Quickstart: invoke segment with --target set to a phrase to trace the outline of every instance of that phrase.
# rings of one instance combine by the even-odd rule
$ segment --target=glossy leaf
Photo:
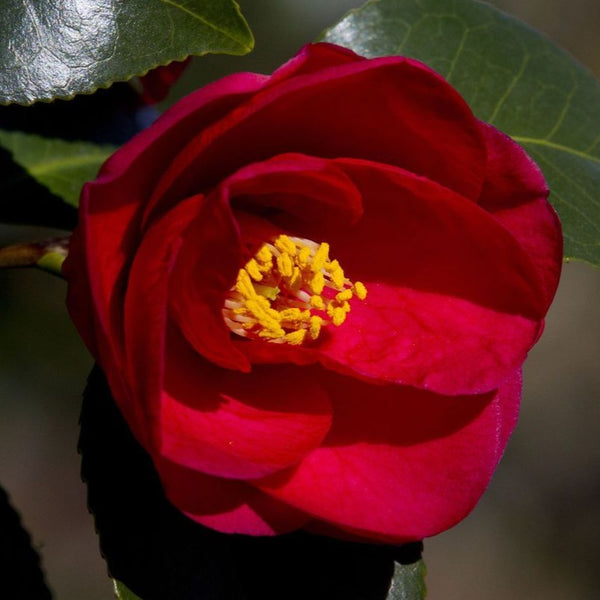
[[[71,97],[81,93],[90,93],[99,88],[140,75],[157,66],[192,55],[211,53],[244,54],[252,50],[253,38],[234,0],[69,0],[4,0],[0,14],[0,61],[3,67],[0,73],[0,104],[12,103],[29,104],[37,101]]]
[[[136,595],[132,592],[122,583],[114,579],[114,589],[117,600],[140,600],[139,596]]]
[[[472,0],[374,0],[349,14],[324,34],[323,39],[351,48],[358,53],[369,57],[400,54],[419,59],[446,77],[463,95],[479,118],[496,126],[521,144],[541,167],[551,189],[551,200],[563,223],[565,242],[565,257],[600,264],[600,85],[584,67],[542,35],[519,21],[486,4]]]
[[[422,559],[408,564],[396,563],[392,582],[388,596],[386,600],[424,600],[426,596],[426,588],[425,581],[426,569],[424,561]]]
[[[74,141],[67,141],[55,138],[48,138],[16,131],[0,131],[0,145],[11,153],[13,160],[21,166],[29,176],[45,186],[53,193],[72,206],[77,206],[82,185],[87,181],[94,178],[103,161],[115,150],[113,146]],[[17,189],[20,182],[18,176],[3,178],[0,182],[0,191],[4,201],[17,200],[12,192]]]

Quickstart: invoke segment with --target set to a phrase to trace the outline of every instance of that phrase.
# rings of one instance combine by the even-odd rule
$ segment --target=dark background
[[[600,590],[600,392],[600,271],[576,262],[565,266],[557,298],[550,312],[545,333],[526,364],[524,400],[520,422],[488,492],[470,517],[451,531],[425,542],[429,595],[432,600],[503,600],[510,598],[533,600],[595,600]],[[38,271],[0,271],[0,481],[8,490],[43,557],[48,580],[57,600],[110,600],[112,594],[79,477],[79,458],[76,452],[80,394],[92,363],[67,317],[64,307],[65,282]],[[225,73],[240,70],[270,72],[349,9],[361,4],[360,0],[249,0],[240,2],[256,36],[256,49],[249,57],[210,57],[197,60],[174,90],[177,96]],[[498,0],[492,3],[517,15],[565,47],[593,71],[600,75],[600,3],[596,0]],[[48,236],[48,230],[0,226],[0,243]]]

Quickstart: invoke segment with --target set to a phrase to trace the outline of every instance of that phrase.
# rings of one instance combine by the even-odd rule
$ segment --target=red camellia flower
[[[561,236],[557,218],[546,200],[547,188],[538,168],[510,138],[475,118],[461,97],[445,80],[420,63],[400,56],[367,60],[332,44],[309,45],[272,75],[233,74],[186,97],[107,160],[96,180],[86,185],[65,271],[69,283],[68,306],[77,328],[107,376],[114,398],[138,441],[151,456],[170,501],[193,520],[223,532],[269,535],[300,529],[394,544],[420,539],[451,527],[472,509],[487,485],[517,420],[523,361],[542,331],[544,317],[556,288],[561,262]]]

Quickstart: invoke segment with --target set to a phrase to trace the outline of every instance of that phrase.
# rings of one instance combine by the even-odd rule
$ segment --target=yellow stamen
[[[310,301],[310,305],[314,308],[320,310],[324,310],[325,308],[325,304],[323,298],[320,296],[315,294],[311,296]]]
[[[256,259],[261,263],[270,265],[272,260],[272,254],[267,245],[263,245],[259,250],[256,255]]]
[[[329,257],[329,244],[325,243],[320,243],[320,245],[312,260],[311,269],[315,273],[323,269]]]
[[[253,280],[257,281],[257,282],[262,280],[263,276],[260,271],[258,263],[255,259],[251,259],[246,265],[245,269],[249,274]]]
[[[249,275],[246,270],[240,270],[238,274],[237,280],[235,288],[243,297],[247,298],[251,298],[257,295],[256,294]]]
[[[351,299],[353,295],[353,293],[351,289],[345,289],[345,290],[336,294],[335,298],[336,302],[343,303],[341,302],[347,301]]]
[[[291,277],[293,272],[293,264],[291,258],[291,254],[283,253],[277,257],[277,266],[279,271],[283,276],[287,277]]]
[[[342,324],[345,320],[346,318],[346,312],[340,307],[336,307],[338,308],[334,308],[332,316],[332,321],[334,325],[338,326]]]
[[[319,272],[315,273],[313,277],[310,279],[309,284],[311,290],[315,295],[319,295],[322,293],[325,283],[323,274],[320,270]]]
[[[309,246],[305,246],[300,249],[300,251],[298,255],[298,262],[301,267],[308,265],[309,261],[310,261],[311,249]]]
[[[296,256],[297,251],[296,247],[294,243],[288,236],[284,235],[280,235],[275,241],[274,246],[284,254],[287,254],[292,257]]]
[[[344,272],[338,261],[329,259],[329,245],[325,242],[318,244],[310,240],[280,235],[275,239],[264,244],[239,272],[235,283],[226,299],[223,312],[225,322],[232,332],[248,339],[259,339],[268,342],[301,345],[318,339],[326,325],[341,326],[346,320],[353,300],[365,300],[367,293],[364,284],[346,279]]]
[[[343,270],[340,266],[337,260],[332,261],[328,270],[330,271],[331,277],[336,289],[342,289],[344,285],[345,281],[345,275]]]
[[[310,317],[310,326],[309,330],[311,338],[313,340],[318,338],[323,323],[323,319],[316,315]]]
[[[285,335],[285,341],[293,345],[299,345],[303,342],[307,332],[306,329],[299,329],[289,333]]]
[[[355,282],[353,286],[353,290],[356,296],[359,300],[363,300],[367,297],[367,292],[366,288],[362,282],[358,281],[356,282]]]

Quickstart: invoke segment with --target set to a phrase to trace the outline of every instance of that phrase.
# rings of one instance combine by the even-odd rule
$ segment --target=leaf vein
[[[531,60],[532,56],[527,51],[525,53],[519,69],[502,95],[499,99],[491,115],[487,120],[489,123],[493,123],[497,117],[507,98],[515,88],[520,79],[524,73],[527,66]]]
[[[173,0],[160,0],[164,3],[172,6],[177,9],[181,10],[215,31],[232,40],[244,48],[248,47],[246,43],[233,35],[228,31],[218,27],[213,23],[202,17],[202,16],[187,8],[183,5]]]

